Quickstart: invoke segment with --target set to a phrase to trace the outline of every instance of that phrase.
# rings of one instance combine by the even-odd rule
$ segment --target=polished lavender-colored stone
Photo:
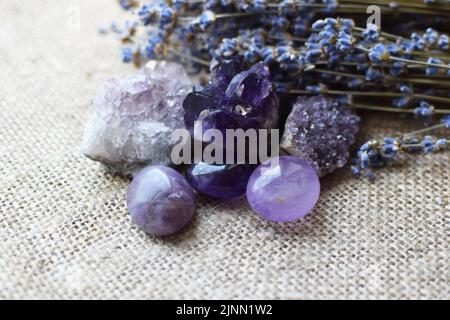
[[[188,181],[198,192],[210,197],[220,199],[230,199],[238,197],[245,194],[248,180],[255,167],[254,165],[247,165],[243,164],[239,165],[225,165],[209,164],[201,161],[200,163],[189,166],[186,173],[186,178]]]
[[[127,206],[132,219],[141,229],[150,234],[162,236],[170,235],[178,232],[190,221],[194,214],[195,202],[195,197],[192,188],[182,175],[173,169],[165,166],[149,166],[140,171],[134,178],[128,189],[127,196]]]
[[[280,156],[277,163],[271,165],[267,162],[257,168],[250,177],[247,188],[247,199],[252,209],[260,216],[268,220],[278,222],[284,222],[293,221],[303,217],[313,209],[319,197],[320,191],[320,182],[316,170],[304,160],[290,156]]]

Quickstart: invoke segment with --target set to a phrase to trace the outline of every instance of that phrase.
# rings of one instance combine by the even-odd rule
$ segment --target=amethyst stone
[[[293,221],[303,217],[313,209],[319,197],[320,191],[320,182],[316,170],[304,160],[290,156],[284,156],[272,159],[258,167],[251,176],[247,188],[247,199],[252,209],[260,216],[268,220],[278,222],[284,222]]]
[[[93,102],[93,112],[85,128],[82,149],[83,154],[90,158],[103,164],[110,170],[123,175],[133,174],[144,167],[151,164],[167,165],[171,164],[170,154],[174,143],[171,139],[172,132],[177,129],[184,129],[182,102],[194,84],[181,65],[176,63],[163,61],[149,61],[143,69],[126,77],[114,77],[105,82]]]
[[[193,218],[195,203],[195,197],[192,189],[183,176],[173,169],[163,166],[149,166],[142,170],[135,176],[128,189],[127,196],[127,203],[128,209],[133,221],[143,230],[147,233],[160,236],[170,235],[178,232]]]
[[[200,162],[200,163],[189,166],[186,173],[186,178],[188,181],[198,192],[210,197],[220,199],[230,199],[238,197],[244,194],[246,190],[248,180],[255,167],[252,165],[225,165],[208,164],[204,162]]]
[[[343,167],[350,158],[349,149],[355,140],[355,135],[359,129],[360,118],[349,109],[338,105],[337,103],[322,96],[318,96],[309,98],[303,97],[299,97],[293,106],[293,109],[287,119],[280,147],[292,155],[306,160],[315,167],[320,177],[332,172],[338,168]]]
[[[211,66],[211,82],[209,88],[218,88],[216,89],[222,88],[224,92],[228,85],[236,74],[243,72],[245,68],[244,64],[241,59],[237,56],[233,56],[228,58],[219,60],[214,60]]]
[[[231,58],[215,65],[212,70],[212,80],[203,90],[190,93],[183,102],[185,125],[193,133],[195,120],[203,121],[203,131],[210,129],[217,129],[225,132],[226,129],[237,128],[245,129],[275,128],[278,123],[278,117],[279,101],[271,82],[268,67],[262,63],[257,64],[248,70],[243,70],[243,64],[236,58]],[[221,121],[221,117],[227,120]]]

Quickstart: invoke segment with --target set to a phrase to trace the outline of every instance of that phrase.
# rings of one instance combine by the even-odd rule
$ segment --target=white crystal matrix
[[[192,89],[193,83],[186,73],[182,66],[176,63],[164,61],[149,61],[142,70],[124,78],[115,77],[106,81],[102,86],[92,105],[94,110],[85,128],[82,147],[83,154],[92,159],[101,162],[110,170],[123,175],[133,174],[137,170],[149,164],[169,165],[171,163],[170,156],[172,146],[171,135],[175,129],[184,128],[182,103],[185,97]]]

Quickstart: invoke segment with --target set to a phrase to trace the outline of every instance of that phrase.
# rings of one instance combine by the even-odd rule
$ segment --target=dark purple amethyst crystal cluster
[[[203,126],[199,134],[209,129],[217,129],[224,133],[226,129],[269,129],[278,127],[279,113],[279,101],[271,82],[269,70],[265,64],[259,63],[246,71],[241,60],[231,57],[215,64],[212,68],[210,83],[202,90],[189,93],[183,102],[185,125],[193,133],[195,121],[201,121]]]

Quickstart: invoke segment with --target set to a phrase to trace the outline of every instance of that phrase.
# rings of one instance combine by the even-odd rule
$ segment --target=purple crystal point
[[[228,85],[235,75],[245,70],[244,64],[243,63],[239,56],[233,56],[226,59],[222,59],[219,61],[214,61],[211,70],[211,85],[214,87],[221,87],[225,90]]]
[[[315,169],[304,160],[290,156],[283,156],[268,161],[257,168],[250,177],[247,188],[247,199],[252,209],[260,216],[268,220],[278,222],[284,222],[293,221],[303,217],[313,209],[319,197],[320,191],[320,183]]]
[[[191,187],[182,175],[173,169],[162,166],[149,166],[142,170],[135,176],[128,189],[127,196],[127,206],[132,219],[141,229],[150,234],[162,236],[174,234],[181,230],[191,219],[194,213],[195,201],[195,197]]]
[[[267,66],[261,63],[258,63],[248,70],[240,72],[233,77],[229,84],[225,93],[227,98],[241,99],[247,103],[253,105],[259,105],[263,99],[267,97],[270,93],[272,85],[269,79],[270,75]]]
[[[202,91],[195,91],[188,94],[183,102],[184,114],[184,119],[187,129],[189,129],[191,133],[193,133],[194,127],[194,122],[199,119],[200,114],[204,111],[214,110],[219,104],[219,100],[215,96],[204,90]]]
[[[187,169],[186,178],[191,185],[199,192],[210,197],[220,199],[230,199],[238,197],[244,194],[246,190],[248,180],[255,167],[251,165],[219,165],[200,162],[200,163],[192,165]]]
[[[349,109],[342,106],[322,96],[314,97],[299,97],[295,103],[291,112],[287,119],[284,133],[282,137],[280,147],[292,155],[306,160],[316,168],[320,177],[332,172],[338,168],[343,167],[350,158],[349,149],[355,140],[355,135],[359,129],[360,118]]]
[[[259,120],[260,124],[260,128],[275,128],[278,123],[278,107],[279,103],[278,98],[274,91],[272,84],[270,80],[270,75],[268,67],[262,63],[258,63],[251,68],[236,75],[231,81],[227,89],[225,94],[227,102],[231,105],[235,112],[242,114],[248,118],[254,118]],[[239,106],[238,110],[236,111],[236,106]]]

